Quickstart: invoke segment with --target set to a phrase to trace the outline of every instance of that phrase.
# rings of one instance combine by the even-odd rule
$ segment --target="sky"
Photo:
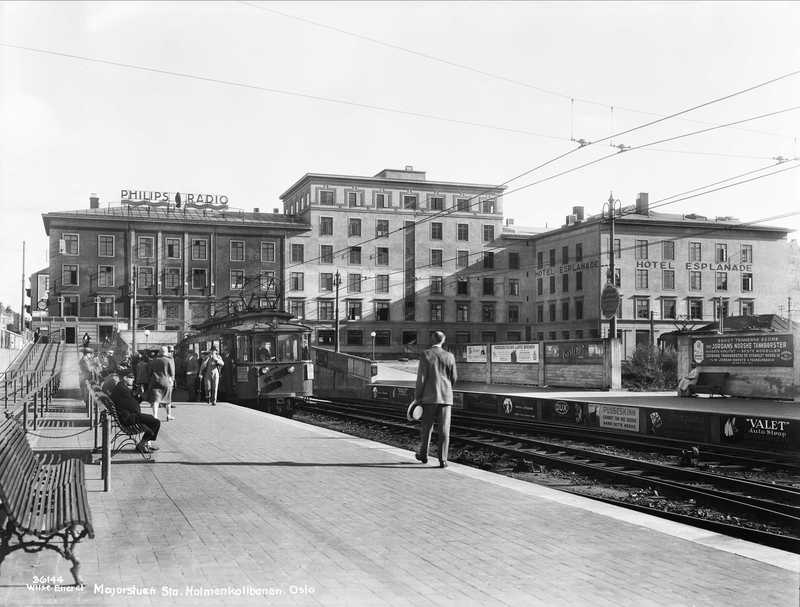
[[[775,161],[799,157],[800,110],[782,111],[800,105],[800,73],[781,78],[800,69],[800,2],[721,2],[491,2],[0,2],[0,217],[0,301],[19,309],[23,240],[26,245],[26,276],[47,265],[43,212],[88,208],[89,193],[98,193],[102,205],[118,203],[122,189],[226,194],[234,208],[270,210],[280,206],[279,195],[307,172],[371,176],[385,168],[415,167],[433,180],[508,185],[503,212],[518,225],[557,228],[574,205],[585,205],[587,214],[599,212],[611,193],[624,204],[634,204],[638,192],[649,192],[651,204],[740,175],[752,181],[661,207],[665,211],[729,217],[800,231],[800,163]],[[647,127],[610,136],[750,88],[756,88]],[[781,113],[722,128],[715,127],[775,112]],[[573,149],[570,155],[538,169],[531,170]],[[658,142],[704,129],[704,133]],[[611,145],[637,148],[623,152]]]

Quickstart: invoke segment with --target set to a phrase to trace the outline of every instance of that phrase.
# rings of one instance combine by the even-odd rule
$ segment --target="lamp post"
[[[619,200],[613,198],[613,193],[610,193],[608,201],[603,204],[602,216],[605,217],[607,208],[610,225],[609,248],[609,267],[607,275],[607,283],[614,287],[614,291],[616,291],[615,277],[615,214],[621,208],[621,204]],[[609,318],[609,337],[614,340],[617,336],[616,308],[614,312]],[[618,308],[619,303],[619,294],[616,292],[616,307]]]
[[[149,339],[150,333],[149,329],[146,329],[144,332],[146,340],[146,348],[149,349]]]
[[[373,331],[369,334],[372,340],[372,356],[371,360],[374,361],[375,359],[375,345],[376,333],[377,332]]]
[[[339,271],[337,270],[334,277],[335,293],[335,342],[335,351],[340,353],[339,324],[339,290],[341,282],[341,276]]]

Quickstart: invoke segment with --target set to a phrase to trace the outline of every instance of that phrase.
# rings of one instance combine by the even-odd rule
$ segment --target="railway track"
[[[591,478],[601,478],[616,484],[655,489],[659,495],[679,501],[669,510],[607,499],[603,501],[766,545],[800,553],[800,487],[760,482],[712,473],[701,470],[606,453],[578,445],[571,445],[522,434],[525,430],[514,424],[514,435],[492,428],[478,427],[488,420],[469,420],[460,415],[451,425],[451,440],[551,468],[572,471]],[[346,419],[392,427],[400,431],[416,432],[417,426],[407,422],[401,412],[389,409],[312,399],[304,409]],[[735,518],[741,524],[733,524],[684,513],[694,506],[711,508]],[[768,455],[746,461],[750,466],[778,465],[774,459],[765,459]],[[645,451],[652,451],[654,445],[641,441],[630,441]],[[741,464],[747,455],[731,453]],[[758,528],[765,525],[778,531],[768,531]]]

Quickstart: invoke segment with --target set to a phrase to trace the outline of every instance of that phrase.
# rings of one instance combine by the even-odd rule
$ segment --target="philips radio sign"
[[[174,206],[179,209],[181,206],[199,208],[224,208],[228,206],[229,200],[228,195],[188,192],[153,191],[122,189],[119,194],[121,202],[134,205],[146,204],[152,206]]]

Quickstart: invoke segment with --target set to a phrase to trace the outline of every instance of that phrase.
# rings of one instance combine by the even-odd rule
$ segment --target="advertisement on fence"
[[[557,364],[603,364],[604,347],[602,342],[592,343],[567,343],[550,343],[545,345],[545,358],[547,362]]]
[[[683,440],[688,440],[702,442],[707,440],[707,429],[710,416],[707,414],[695,412],[660,409],[646,409],[647,421],[647,434]]]
[[[636,432],[639,430],[639,409],[635,407],[628,407],[612,405],[600,405],[588,404],[590,420],[594,413],[598,425],[603,428]]]
[[[519,343],[517,344],[496,344],[491,346],[491,359],[493,363],[539,363],[539,355],[538,344],[531,344]]]
[[[466,348],[466,362],[487,362],[487,358],[486,354],[487,346],[485,345],[467,345]]]
[[[692,355],[695,364],[707,366],[773,366],[792,367],[794,362],[793,343],[793,336],[789,334],[773,334],[769,335],[729,336],[713,336],[692,339]]]
[[[720,439],[726,443],[748,443],[752,445],[779,444],[783,446],[796,441],[798,432],[797,423],[793,424],[791,420],[742,415],[735,416],[721,416],[720,421]]]

